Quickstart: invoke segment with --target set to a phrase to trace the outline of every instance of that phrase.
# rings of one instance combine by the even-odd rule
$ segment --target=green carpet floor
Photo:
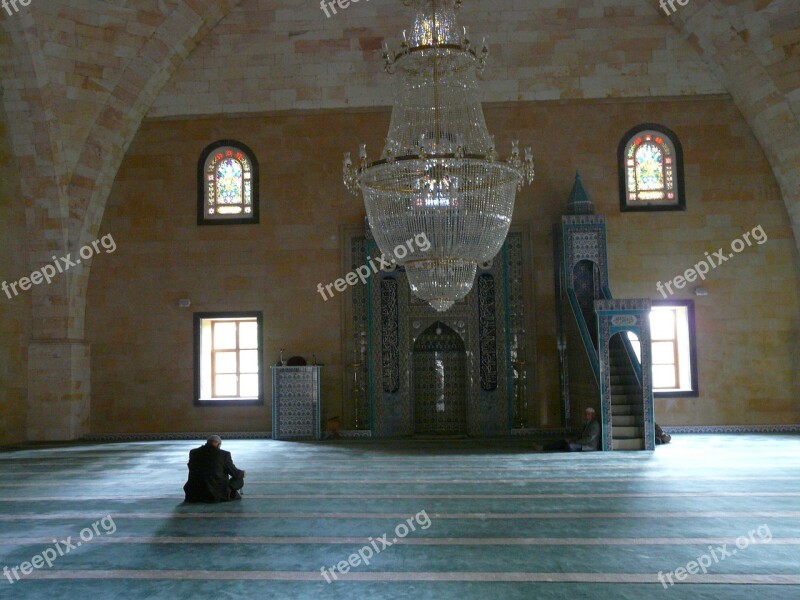
[[[386,599],[549,598],[800,599],[800,436],[762,435],[676,435],[672,443],[651,453],[542,454],[528,451],[518,442],[365,442],[305,443],[224,440],[238,467],[248,470],[244,501],[219,505],[186,505],[182,503],[188,451],[201,442],[151,442],[75,445],[0,451],[0,568],[7,567],[0,579],[0,598],[84,597],[93,599],[256,598],[367,598]],[[350,560],[349,571],[328,584],[320,569]],[[707,562],[706,571],[680,578],[679,568],[697,570],[691,561]],[[38,557],[27,576],[19,567]],[[370,564],[352,558],[360,549]]]

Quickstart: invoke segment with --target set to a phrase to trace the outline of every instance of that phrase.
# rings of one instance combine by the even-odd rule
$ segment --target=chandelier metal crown
[[[354,195],[363,194],[370,228],[381,252],[405,268],[412,291],[438,311],[445,311],[471,291],[478,265],[492,260],[502,248],[511,222],[516,192],[534,180],[533,153],[528,147],[522,159],[518,141],[512,142],[511,157],[501,161],[486,125],[478,93],[476,73],[484,67],[489,51],[484,41],[479,50],[471,44],[466,27],[459,29],[456,16],[461,0],[405,0],[417,10],[410,32],[404,31],[401,51],[394,53],[384,44],[386,71],[397,76],[397,87],[387,140],[379,160],[369,162],[366,145],[361,145],[358,167],[346,152],[343,167],[343,182]],[[426,253],[397,256],[394,251],[414,237],[424,233],[431,244]]]

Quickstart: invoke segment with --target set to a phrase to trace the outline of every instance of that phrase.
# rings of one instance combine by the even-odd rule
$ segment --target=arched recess
[[[678,8],[667,17],[660,0],[649,0],[652,7],[664,18],[668,18],[694,48],[730,94],[762,146],[781,190],[794,233],[796,247],[800,248],[800,123],[792,104],[800,93],[800,83],[796,77],[785,84],[793,89],[783,89],[777,78],[784,74],[785,68],[771,60],[771,54],[785,50],[773,47],[772,40],[765,37],[773,27],[760,16],[769,10],[774,22],[791,23],[796,16],[797,4],[792,0],[774,0],[748,10],[746,24],[758,27],[754,34],[745,25],[745,21],[738,27],[737,6],[712,0],[693,0],[684,6],[674,5]],[[779,36],[785,40],[797,39],[799,26],[789,26]]]
[[[467,412],[468,396],[466,347],[463,339],[456,331],[438,320],[425,330],[414,342],[412,365],[413,382],[415,434],[458,434],[463,435],[467,433]]]

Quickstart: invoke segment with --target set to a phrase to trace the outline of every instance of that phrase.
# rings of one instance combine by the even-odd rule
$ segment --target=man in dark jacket
[[[240,491],[243,487],[246,472],[237,468],[234,464],[230,452],[220,450],[221,438],[216,435],[211,435],[204,446],[191,450],[188,464],[189,472],[188,480],[184,487],[186,502],[192,502],[213,503],[241,499]]]

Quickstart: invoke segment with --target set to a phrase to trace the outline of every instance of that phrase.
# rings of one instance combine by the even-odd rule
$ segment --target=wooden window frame
[[[653,366],[663,366],[672,365],[674,373],[674,381],[679,385],[681,380],[679,343],[678,339],[677,314],[677,309],[673,313],[673,333],[672,337],[665,339],[655,339],[652,335],[651,329],[651,345],[657,343],[670,343],[672,346],[672,351],[673,359],[672,363],[657,363],[653,362]],[[656,388],[654,381],[653,388],[654,392],[662,390],[666,388]],[[669,391],[673,391],[675,388],[669,388]],[[655,353],[651,351],[651,356],[654,356]]]
[[[237,312],[206,312],[194,313],[193,317],[194,325],[194,405],[199,406],[241,406],[264,405],[264,380],[263,321],[263,313],[259,311],[239,311]],[[213,346],[213,322],[218,321],[238,322],[255,319],[257,326],[258,345],[257,349],[259,370],[258,374],[259,384],[259,394],[256,398],[224,397],[202,398],[202,364],[204,351],[202,337],[203,322],[211,321],[212,331],[212,346],[209,350],[211,357],[211,376],[212,396],[216,386],[214,368],[216,351]],[[223,350],[227,352],[235,351],[237,355],[237,377],[239,373],[239,343],[237,326],[236,350]]]
[[[694,300],[652,300],[652,308],[661,306],[686,308],[687,313],[689,360],[689,365],[692,387],[690,390],[682,390],[660,391],[653,389],[654,397],[659,398],[699,397],[698,360],[696,342],[696,332]],[[678,345],[676,342],[676,357],[678,357]],[[651,338],[651,346],[653,341]],[[679,368],[679,364],[675,366]]]

